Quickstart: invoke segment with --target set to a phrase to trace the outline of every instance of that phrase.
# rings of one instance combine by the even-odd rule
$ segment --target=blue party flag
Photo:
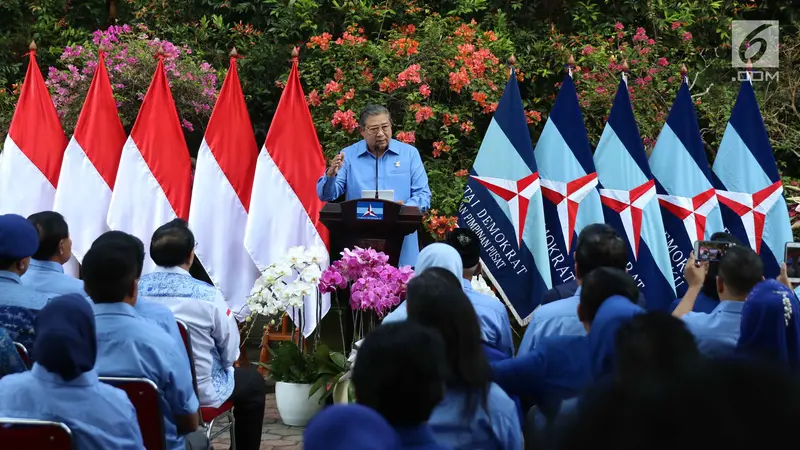
[[[722,220],[715,191],[712,184],[710,168],[706,157],[695,110],[686,80],[684,79],[665,124],[659,136],[649,160],[651,170],[655,178],[656,190],[661,208],[674,281],[678,297],[683,297],[688,287],[683,275],[683,270],[696,241],[709,239],[712,234],[723,230]]]
[[[599,179],[600,194],[606,222],[610,224],[627,240],[629,251],[628,271],[636,280],[645,297],[648,310],[666,310],[676,297],[670,261],[661,214],[656,197],[655,181],[651,172],[634,116],[626,82],[624,78],[620,83],[610,114],[594,156]]]
[[[513,69],[472,167],[459,213],[459,227],[472,229],[480,238],[483,273],[489,278],[520,324],[527,324],[535,307],[540,303],[543,295],[552,285],[545,232],[539,175],[517,81]]]
[[[784,243],[794,240],[780,176],[751,82],[743,81],[712,169],[713,180],[721,207],[722,217],[725,227],[734,235],[744,242],[748,242],[753,249],[759,253],[764,263],[764,276],[771,278],[777,277],[784,258]]]
[[[596,188],[598,181],[590,146],[574,83],[570,75],[566,75],[555,103],[534,151],[541,178],[541,182],[548,252],[551,268],[553,286],[574,280],[574,253],[578,234],[586,225],[604,222],[603,211],[599,193]]]

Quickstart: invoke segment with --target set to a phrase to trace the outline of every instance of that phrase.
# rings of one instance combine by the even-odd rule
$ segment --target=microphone
[[[376,158],[375,169],[375,200],[379,199],[378,178],[379,172],[378,168],[380,167],[378,165],[379,161],[379,157],[376,151],[375,160]]]

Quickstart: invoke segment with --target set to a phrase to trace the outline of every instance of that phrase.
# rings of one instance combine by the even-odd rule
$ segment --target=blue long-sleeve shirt
[[[418,207],[423,212],[430,207],[431,194],[426,173],[419,153],[416,147],[391,139],[388,149],[377,161],[378,171],[377,190],[394,190],[394,201],[402,201],[405,205]],[[362,140],[342,150],[344,157],[343,164],[335,177],[329,177],[324,173],[317,182],[317,194],[321,201],[333,201],[344,194],[347,201],[362,198],[362,190],[376,190],[376,157],[368,151],[366,142]],[[406,265],[413,266],[419,253],[419,246],[417,232],[405,236],[399,262],[401,266]]]

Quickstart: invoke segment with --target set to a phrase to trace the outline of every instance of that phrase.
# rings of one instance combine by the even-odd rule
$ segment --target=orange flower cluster
[[[403,37],[396,40],[390,42],[390,46],[397,56],[409,56],[418,53],[419,42],[411,38]]]
[[[446,216],[438,215],[438,210],[430,210],[424,220],[425,225],[427,230],[440,240],[444,239],[447,234],[448,233],[456,228],[458,219],[454,216]]]
[[[443,152],[447,153],[452,149],[449,145],[442,141],[437,141],[433,143],[433,149],[432,154],[434,158],[438,158],[441,154]]]

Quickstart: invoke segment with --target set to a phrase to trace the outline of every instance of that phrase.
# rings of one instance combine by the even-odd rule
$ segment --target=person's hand
[[[791,290],[795,289],[794,288],[791,283],[788,276],[788,272],[786,263],[785,262],[781,264],[781,269],[780,274],[777,279],[777,281],[789,288]]]
[[[694,256],[694,253],[692,252],[684,269],[684,276],[687,282],[690,287],[701,287],[703,284],[708,271],[708,262],[703,262],[697,263]]]
[[[331,161],[330,166],[327,170],[326,175],[329,177],[333,177],[337,175],[339,170],[342,166],[344,162],[344,153],[338,153]]]

